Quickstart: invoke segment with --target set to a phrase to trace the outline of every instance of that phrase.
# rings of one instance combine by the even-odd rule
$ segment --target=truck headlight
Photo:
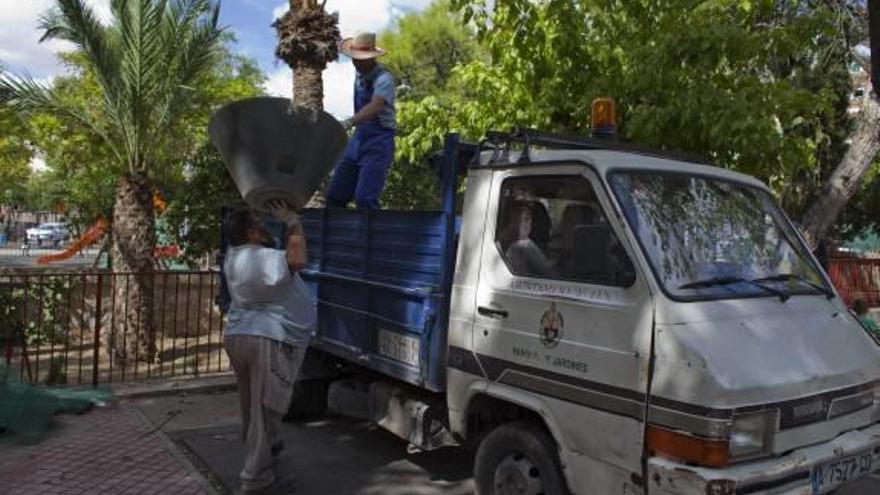
[[[730,436],[729,447],[730,458],[735,461],[759,456],[770,453],[772,436],[776,430],[779,420],[779,410],[748,413],[735,416]]]

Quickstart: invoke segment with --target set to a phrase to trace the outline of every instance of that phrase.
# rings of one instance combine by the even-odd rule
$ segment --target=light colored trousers
[[[237,379],[242,419],[242,432],[245,448],[245,462],[241,472],[242,488],[246,491],[259,490],[272,484],[275,479],[271,446],[279,440],[278,431],[282,417],[287,412],[292,396],[294,384],[304,358],[306,346],[293,346],[266,338],[247,335],[230,335],[225,338],[225,347]]]

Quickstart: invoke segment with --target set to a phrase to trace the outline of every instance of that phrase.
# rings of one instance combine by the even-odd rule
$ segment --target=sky
[[[52,5],[52,0],[0,0],[0,64],[18,73],[27,73],[42,81],[49,81],[64,70],[57,61],[56,53],[71,48],[66,43],[54,41],[39,43],[40,33],[37,28],[38,17]],[[292,90],[292,77],[289,67],[274,58],[275,32],[270,24],[287,10],[287,0],[223,0],[221,4],[221,23],[233,32],[238,40],[233,50],[256,59],[268,78],[266,89],[271,94],[290,97]],[[433,0],[326,0],[327,11],[339,13],[340,29],[344,38],[363,30],[377,31],[389,26],[398,17],[408,12],[423,10]],[[352,89],[355,71],[346,59],[330,65],[324,74],[325,94],[325,109],[339,119],[352,115]],[[109,18],[109,0],[86,0],[103,20]]]

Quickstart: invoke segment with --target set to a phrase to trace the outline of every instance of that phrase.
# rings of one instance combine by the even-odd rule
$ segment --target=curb
[[[114,397],[119,400],[185,394],[212,393],[237,390],[237,383],[233,373],[225,374],[202,378],[197,378],[175,381],[161,381],[154,383],[145,383],[134,385],[124,385],[113,389]]]
[[[165,432],[162,427],[150,433],[158,438],[167,452],[180,463],[189,474],[193,476],[198,485],[209,495],[222,495],[226,492],[220,490],[206,475],[203,471],[196,466],[192,460]],[[126,410],[133,412],[145,425],[152,426],[153,424],[146,416],[145,414],[136,407],[126,407]]]

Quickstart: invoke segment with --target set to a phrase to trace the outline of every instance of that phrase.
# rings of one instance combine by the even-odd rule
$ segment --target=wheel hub
[[[540,470],[529,458],[522,454],[516,453],[507,456],[499,463],[495,471],[494,482],[494,495],[544,495],[544,490]]]

